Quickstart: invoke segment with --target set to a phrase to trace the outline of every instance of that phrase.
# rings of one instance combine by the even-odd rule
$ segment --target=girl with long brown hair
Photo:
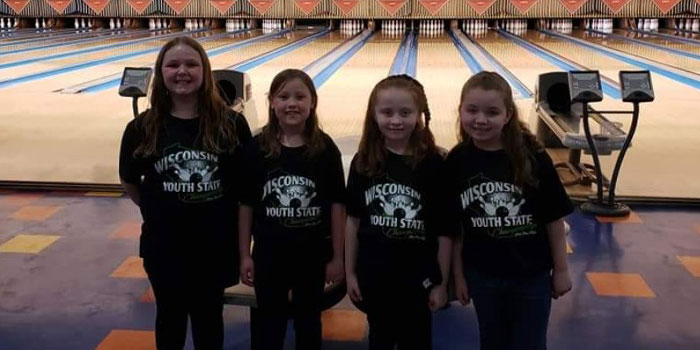
[[[241,146],[251,139],[250,129],[242,116],[228,109],[215,88],[208,58],[200,43],[188,37],[178,37],[164,44],[156,60],[154,80],[150,92],[150,108],[127,124],[122,140],[119,169],[120,179],[129,196],[139,207],[143,218],[140,253],[156,299],[156,345],[159,350],[182,349],[185,343],[188,317],[191,323],[194,346],[198,349],[223,349],[223,290],[238,281],[238,261],[236,209],[238,198],[234,185],[238,178]]]
[[[378,83],[370,95],[359,149],[352,162],[348,182],[346,241],[346,277],[348,293],[353,302],[367,314],[369,325],[369,349],[374,350],[432,349],[431,311],[444,306],[447,298],[446,288],[450,258],[451,240],[440,224],[441,190],[443,163],[428,125],[430,114],[424,89],[418,81],[406,75],[388,77]]]
[[[277,74],[271,83],[268,95],[269,111],[268,123],[245,149],[246,175],[241,183],[242,191],[239,228],[242,282],[255,288],[257,307],[251,314],[251,328],[253,349],[279,350],[283,348],[287,320],[291,315],[295,325],[297,350],[319,350],[321,346],[321,317],[324,282],[337,283],[343,279],[343,229],[345,210],[344,178],[340,151],[330,137],[320,129],[317,114],[318,98],[312,79],[301,70],[288,69]],[[250,252],[251,236],[255,239],[252,256]]]
[[[557,298],[570,290],[572,285],[568,270],[563,216],[570,214],[573,209],[550,158],[519,117],[509,84],[496,72],[480,72],[469,79],[462,88],[459,109],[460,143],[452,149],[447,159],[452,210],[445,218],[458,218],[462,233],[454,247],[453,262],[456,293],[463,305],[473,299],[479,325],[481,350],[522,349],[544,350],[546,346],[546,334],[552,297]]]

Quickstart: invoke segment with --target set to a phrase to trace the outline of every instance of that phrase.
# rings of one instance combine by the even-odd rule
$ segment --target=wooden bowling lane
[[[655,48],[630,41],[610,36],[602,37],[587,35],[582,31],[578,31],[571,34],[575,37],[607,47],[630,54],[647,58],[656,62],[692,72],[697,74],[700,70],[700,59],[685,56],[664,50],[660,48]],[[700,55],[700,46],[696,46],[694,51],[698,51],[697,55]],[[660,45],[665,45],[663,40]],[[686,44],[686,46],[692,47],[692,45]],[[649,38],[643,40],[647,42]]]
[[[356,153],[366,112],[369,95],[375,84],[388,75],[392,63],[400,44],[401,38],[392,38],[381,33],[376,33],[363,47],[326,81],[318,91],[319,95],[319,106],[317,110],[324,131],[333,137],[342,153],[346,172],[352,156]]]
[[[3,89],[3,97],[15,102],[0,109],[0,138],[3,143],[3,150],[0,154],[0,179],[7,180],[118,183],[117,160],[121,136],[124,126],[132,118],[131,99],[118,96],[115,88],[94,94],[58,94],[50,91],[120,72],[127,66],[146,66],[154,64],[157,53],[128,60],[111,63]],[[275,47],[288,43],[288,38],[270,40],[277,43]],[[264,46],[266,51],[271,49],[269,42],[252,44],[251,46]],[[246,39],[242,36],[234,39],[229,38],[227,43]],[[204,46],[220,46],[211,43]],[[260,30],[252,35],[261,35]]]
[[[691,112],[700,109],[700,91],[687,86],[658,74],[652,72],[652,82],[655,90],[656,100],[652,103],[642,104],[638,128],[631,147],[627,153],[620,175],[617,191],[618,195],[694,198],[700,197],[700,182],[696,180],[700,167],[697,156],[700,151],[700,120]],[[616,81],[620,70],[638,70],[642,68],[631,65],[571,42],[547,36],[541,36],[533,30],[526,35],[527,39],[566,58],[592,69]],[[606,96],[605,101],[591,105],[597,109],[614,109],[631,110],[631,105]],[[602,157],[604,173],[611,174],[617,154],[612,157]],[[623,129],[628,131],[632,117],[607,115],[608,119],[623,123]]]
[[[0,53],[22,49],[37,48],[53,44],[67,44],[63,47],[70,46],[71,50],[79,45],[92,44],[91,39],[99,40],[96,39],[113,40],[118,40],[122,38],[127,38],[142,35],[146,37],[150,35],[156,35],[156,33],[150,33],[145,30],[139,30],[137,29],[122,33],[108,32],[73,33],[63,35],[53,38],[45,38],[25,39],[16,41],[16,43],[6,43],[0,42]],[[83,41],[84,39],[90,42],[83,44],[77,41]]]
[[[31,64],[8,68],[0,70],[0,81],[30,74],[52,70],[71,65],[77,62],[84,62],[101,59],[143,50],[158,48],[164,45],[164,44],[173,37],[158,39],[152,41],[142,42],[131,45],[110,49],[102,50],[94,52],[52,60],[42,61]],[[214,40],[214,41],[202,43],[210,48],[217,44],[222,45],[227,41],[223,40]],[[151,57],[151,54],[146,55]]]
[[[443,147],[449,149],[457,143],[457,129],[458,109],[461,87],[472,74],[459,52],[447,34],[437,37],[418,36],[417,70],[416,77],[424,86],[432,116],[430,127],[438,144]]]
[[[42,57],[50,55],[90,48],[100,45],[116,44],[133,40],[162,36],[162,34],[143,32],[128,35],[110,36],[105,36],[101,38],[97,38],[93,41],[73,44],[69,44],[64,46],[52,47],[22,52],[0,55],[0,63],[14,62],[37,57]],[[26,48],[40,47],[49,44],[57,43],[57,41],[49,41],[51,42],[33,43],[29,43],[20,47],[11,46],[11,50],[5,47],[0,47],[0,53]],[[64,40],[67,42],[75,40]]]
[[[268,110],[267,95],[272,79],[281,71],[285,69],[292,68],[300,69],[329,52],[345,41],[348,37],[342,35],[336,31],[330,33],[307,44],[297,49],[280,56],[252,69],[247,72],[250,76],[252,85],[252,94],[255,101],[256,119],[250,121],[251,125],[255,128],[261,127],[267,123],[268,115]],[[224,66],[229,66],[243,60],[241,59],[237,61],[230,61]],[[257,55],[247,55],[247,57],[253,57]]]
[[[619,35],[628,37],[639,40],[641,41],[663,46],[696,54],[700,54],[700,40],[696,44],[680,41],[678,41],[667,38],[661,36],[657,36],[639,33],[640,32],[631,32],[626,30],[620,29],[615,29],[612,33]]]
[[[131,58],[118,61],[114,61],[54,76],[13,85],[1,90],[6,91],[18,89],[26,91],[53,91],[85,82],[113,74],[122,72],[124,67],[136,67],[152,65],[155,61],[158,51],[135,56]],[[19,67],[8,69],[14,72],[19,69],[33,69],[26,74],[41,72],[87,61],[86,55],[58,60],[38,63],[27,67]],[[134,51],[147,49],[158,49],[171,38],[149,42],[147,46],[135,45],[135,48],[120,48],[111,52],[100,52],[90,55],[90,59],[108,58],[116,54],[127,54]],[[245,39],[245,37],[232,37],[228,35],[211,40],[201,42],[202,46],[207,50],[215,48]],[[13,73],[11,77],[16,77],[24,74]],[[6,72],[0,72],[3,77],[10,75]]]
[[[544,59],[527,50],[511,41],[507,40],[495,31],[490,30],[485,35],[475,38],[476,42],[480,45],[494,57],[507,69],[514,75],[534,94],[539,75],[548,72],[560,71],[561,69]],[[519,99],[515,101],[519,111],[521,120],[529,123],[534,130],[536,120],[530,120],[529,116],[532,105],[532,99]]]

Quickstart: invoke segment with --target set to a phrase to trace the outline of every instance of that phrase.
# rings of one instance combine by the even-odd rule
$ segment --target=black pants
[[[223,288],[217,284],[213,286],[202,283],[190,283],[178,285],[160,279],[149,272],[149,276],[155,297],[157,310],[155,335],[157,350],[182,350],[185,344],[188,319],[190,319],[194,346],[198,350],[221,350],[223,346]]]
[[[322,258],[298,256],[294,259],[287,259],[279,255],[276,259],[255,258],[255,290],[258,307],[251,311],[251,334],[253,350],[282,350],[286,331],[287,321],[291,317],[294,322],[296,345],[296,350],[320,350],[322,341],[321,316],[325,274],[325,263]],[[292,299],[290,303],[290,290]]]
[[[428,306],[428,292],[418,287],[412,288],[403,288],[376,281],[370,284],[361,282],[360,288],[364,301],[356,306],[366,313],[369,325],[369,350],[432,350],[432,314]]]

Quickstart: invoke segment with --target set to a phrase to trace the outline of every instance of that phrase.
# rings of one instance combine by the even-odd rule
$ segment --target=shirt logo
[[[469,227],[481,230],[491,237],[498,238],[511,238],[536,234],[536,225],[531,214],[522,214],[521,209],[526,203],[522,189],[514,184],[492,180],[480,174],[469,179],[467,188],[461,193],[460,197],[462,208],[467,213]]]
[[[223,194],[218,173],[219,167],[219,160],[218,156],[205,151],[195,150],[183,147],[179,143],[164,149],[164,156],[157,160],[154,164],[156,172],[163,177],[162,188],[163,192],[177,193],[178,198],[184,202],[201,202],[220,198]]]
[[[311,205],[314,199],[317,195],[315,182],[306,177],[288,174],[283,174],[274,176],[266,182],[263,188],[263,202],[266,203],[265,210],[267,218],[278,218],[283,226],[288,227],[295,227],[314,226],[320,224],[321,220],[321,207]]]
[[[380,227],[383,233],[389,238],[406,239],[416,239],[425,240],[424,221],[420,218],[420,214],[422,207],[421,194],[410,186],[392,182],[386,182],[373,185],[365,191],[365,205],[369,208],[370,224],[373,226]]]

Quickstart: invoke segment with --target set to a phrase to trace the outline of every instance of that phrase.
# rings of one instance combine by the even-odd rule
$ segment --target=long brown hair
[[[375,117],[375,110],[379,91],[390,88],[402,89],[407,91],[411,94],[419,112],[425,117],[425,122],[419,117],[415,127],[409,139],[409,150],[411,166],[415,168],[426,155],[437,152],[434,137],[427,124],[430,118],[430,112],[426,96],[422,85],[416,80],[406,75],[389,76],[376,84],[371,93],[368,104],[356,162],[356,172],[368,176],[373,176],[382,173],[387,154],[384,142],[384,137],[380,130]]]
[[[502,95],[505,108],[510,118],[502,129],[501,140],[505,151],[509,158],[513,171],[515,184],[519,186],[529,186],[536,189],[539,185],[532,168],[536,165],[533,153],[545,151],[543,147],[536,139],[525,123],[520,120],[518,111],[513,99],[512,91],[506,80],[495,72],[482,71],[470,77],[461,90],[459,110],[461,114],[462,104],[467,93],[476,88],[480,88],[484,90],[495,90]],[[464,129],[458,119],[459,131],[459,141],[464,142],[471,142],[471,138]]]
[[[162,71],[162,67],[165,54],[172,48],[178,45],[185,45],[198,52],[202,62],[202,71],[203,75],[202,84],[197,95],[197,105],[199,120],[199,134],[196,142],[207,151],[218,153],[232,151],[239,143],[234,124],[228,121],[230,111],[216,89],[209,60],[203,47],[195,40],[189,37],[181,36],[168,41],[161,49],[156,60],[154,78],[150,93],[150,108],[137,117],[137,125],[144,135],[141,143],[135,150],[135,156],[145,157],[155,155],[158,136],[165,123],[166,117],[170,112],[172,105],[171,98],[164,82]]]
[[[279,120],[274,111],[272,104],[273,99],[282,89],[287,83],[295,79],[299,80],[309,89],[311,96],[311,104],[310,113],[305,123],[304,136],[306,145],[305,156],[309,158],[319,153],[326,147],[325,142],[316,111],[318,103],[318,96],[313,81],[304,71],[297,69],[285,69],[276,75],[272,80],[268,94],[268,122],[262,129],[260,135],[260,145],[266,157],[274,158],[280,155],[281,149],[281,145],[280,141],[281,131]]]

